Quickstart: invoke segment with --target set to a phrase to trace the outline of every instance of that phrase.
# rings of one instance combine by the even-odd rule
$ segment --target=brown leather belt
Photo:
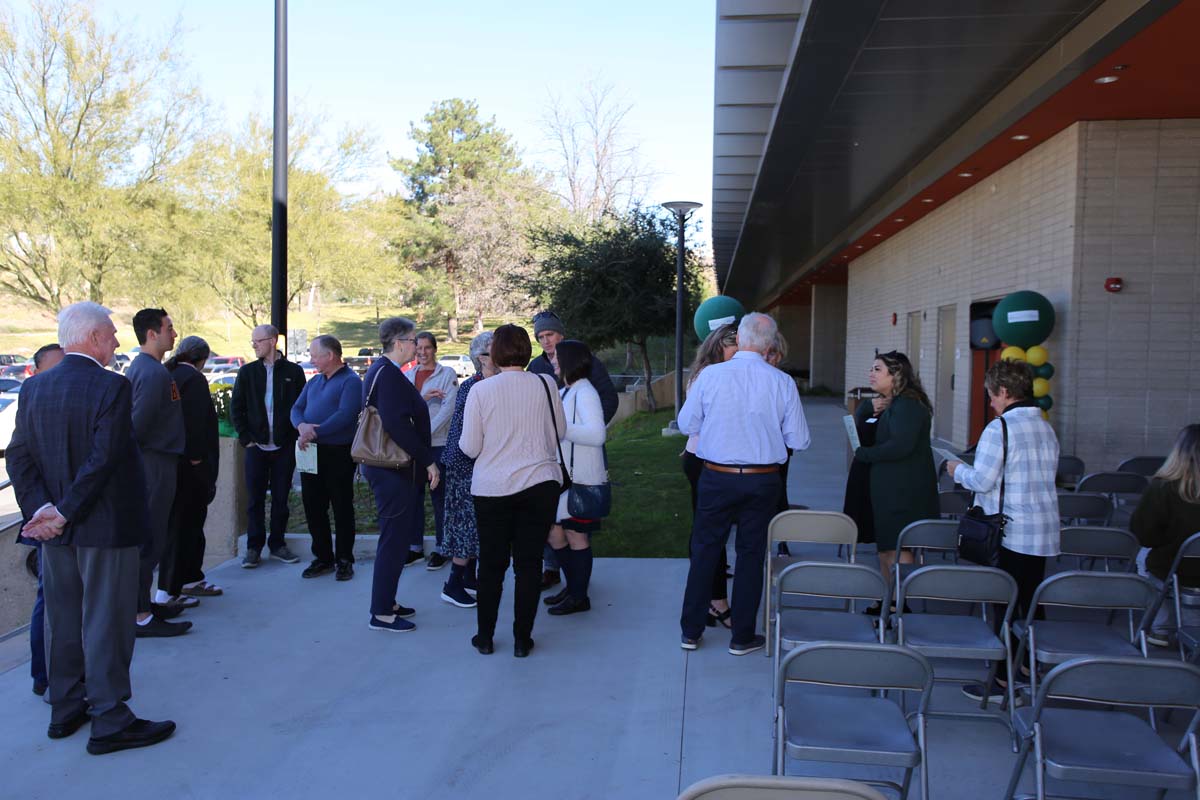
[[[705,462],[705,467],[711,470],[724,473],[739,474],[766,474],[778,472],[780,469],[780,465],[748,466],[730,466]]]

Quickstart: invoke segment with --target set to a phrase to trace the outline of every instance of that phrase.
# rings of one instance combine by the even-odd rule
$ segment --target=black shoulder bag
[[[540,374],[535,374],[535,378],[539,381],[545,391],[549,408],[552,435],[558,451],[559,463],[561,474],[561,490],[569,490],[572,485],[572,480],[566,463],[562,453],[560,441],[557,430],[556,419],[548,385],[542,378]]]
[[[979,565],[994,567],[998,564],[999,554],[1005,526],[1009,519],[1004,513],[1005,474],[1007,458],[1008,435],[1006,421],[1001,414],[1000,419],[1002,428],[1003,458],[1001,468],[999,502],[998,512],[994,514],[986,514],[981,507],[975,504],[973,494],[971,507],[959,518],[958,533],[958,552],[960,557]]]

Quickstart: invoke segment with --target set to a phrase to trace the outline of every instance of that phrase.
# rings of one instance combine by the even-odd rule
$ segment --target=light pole
[[[683,400],[683,335],[685,294],[684,283],[685,241],[685,223],[691,212],[702,207],[701,203],[686,201],[672,201],[661,204],[675,215],[677,221],[676,316],[675,349],[675,383],[674,390],[675,418],[663,433],[680,433],[678,426],[678,418]],[[652,391],[652,387],[647,387],[647,391]]]
[[[272,168],[272,221],[271,317],[272,323],[287,342],[287,162],[288,110],[287,97],[287,0],[275,0],[275,23],[273,147]]]

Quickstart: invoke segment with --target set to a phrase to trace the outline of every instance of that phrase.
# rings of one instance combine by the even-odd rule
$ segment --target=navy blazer
[[[371,365],[363,379],[363,405],[374,405],[385,430],[393,441],[410,455],[418,470],[424,471],[433,461],[430,420],[427,404],[410,380],[385,356],[381,356]]]
[[[57,367],[28,379],[21,388],[14,433],[6,453],[7,467],[23,517],[27,520],[45,503],[53,503],[68,521],[63,534],[44,544],[90,547],[125,547],[142,545],[148,514],[141,456],[132,434],[132,387],[126,378],[103,368],[85,356],[68,354]]]

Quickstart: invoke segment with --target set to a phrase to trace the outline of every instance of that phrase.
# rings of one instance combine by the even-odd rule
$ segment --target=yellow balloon
[[[1001,353],[1001,360],[1025,361],[1027,356],[1026,351],[1020,347],[1014,346],[1007,346]]]
[[[1048,395],[1050,390],[1050,383],[1048,380],[1041,378],[1035,378],[1033,382],[1033,392],[1036,399]]]
[[[1048,361],[1049,357],[1048,351],[1043,347],[1039,345],[1029,348],[1026,352],[1026,359],[1030,365],[1035,367],[1043,365]]]
[[[1049,420],[1049,414],[1047,411],[1043,410],[1041,413],[1043,419],[1047,421]]]

